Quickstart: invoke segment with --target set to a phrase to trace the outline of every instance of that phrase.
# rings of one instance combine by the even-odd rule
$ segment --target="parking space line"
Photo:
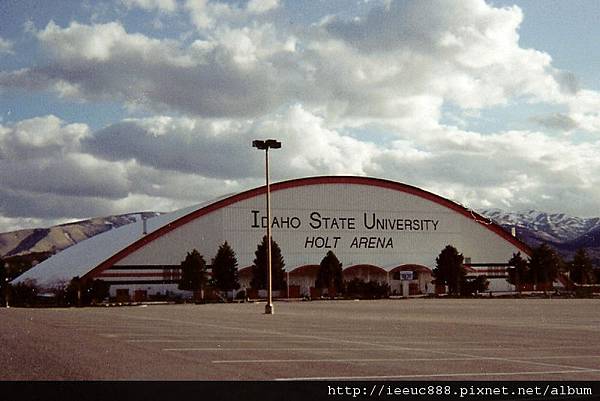
[[[216,338],[211,340],[199,339],[134,339],[124,340],[128,343],[251,343],[282,344],[313,344],[318,343],[327,344],[336,343],[333,340],[329,341],[300,340],[273,340],[269,339],[251,340],[223,339],[218,339]]]
[[[307,347],[299,348],[292,348],[288,347],[276,348],[271,347],[267,348],[262,347],[256,348],[245,348],[247,347],[239,348],[211,347],[207,347],[203,348],[166,348],[161,350],[167,352],[202,351],[306,351],[315,352],[324,351],[328,352],[335,351],[343,352],[348,351],[373,351],[373,348],[305,348]]]
[[[439,354],[449,356],[461,357],[482,358],[482,356],[478,355],[440,350],[433,350],[426,348],[421,348],[389,345],[376,343],[365,341],[356,341],[340,339],[333,339],[316,335],[296,334],[274,330],[256,329],[244,327],[226,325],[222,325],[211,323],[183,321],[175,319],[142,317],[137,315],[121,314],[128,318],[149,321],[169,322],[188,325],[206,327],[211,327],[226,330],[234,330],[244,332],[248,332],[272,337],[277,336],[286,336],[289,338],[299,338],[323,340],[334,340],[339,344],[350,344],[354,346],[366,346],[370,348],[354,348],[334,349],[338,351],[379,351],[383,350],[392,351],[414,351],[433,354]],[[518,358],[510,358],[495,357],[487,359],[492,359],[500,361],[516,363],[523,363],[567,369],[577,369],[572,372],[590,370],[582,367],[530,361],[523,361]],[[167,352],[192,351],[265,351],[265,348],[237,348],[233,349],[215,348],[169,348],[161,350]],[[287,350],[302,351],[310,351],[314,353],[315,349],[300,348],[292,349],[288,348],[282,349],[268,348],[269,351],[274,350],[283,351]]]
[[[596,350],[600,349],[600,346],[558,346],[549,348],[547,347],[529,347],[525,345],[520,345],[520,348],[516,348],[512,347],[511,348],[495,347],[495,342],[486,347],[464,347],[454,348],[455,350],[460,351],[489,351],[490,349],[500,351],[511,351],[533,350],[531,351],[549,350],[553,351],[558,350],[573,350],[582,349],[587,350],[596,349]]]
[[[556,375],[572,373],[600,373],[600,369],[587,369],[585,370],[569,370],[547,371],[530,371],[508,372],[484,372],[445,373],[429,374],[390,375],[374,376],[331,376],[309,377],[279,378],[273,379],[276,381],[300,381],[323,380],[381,380],[404,379],[417,379],[451,377],[478,377],[501,376],[514,376],[537,375],[547,375],[549,374]]]
[[[484,360],[494,360],[497,358],[489,357],[452,357],[448,358],[356,358],[334,359],[255,359],[223,360],[213,360],[212,363],[217,364],[232,364],[255,363],[288,363],[292,362],[303,363],[330,362],[334,363],[363,362],[416,362],[421,361],[425,362],[430,361],[434,362],[439,361]],[[555,356],[539,357],[519,358],[522,362],[535,359],[567,359],[572,358],[577,359],[584,358],[600,358],[600,356],[594,355],[584,355],[582,356]]]
[[[464,357],[464,358],[455,357],[457,358],[356,358],[334,359],[265,359],[243,360],[215,360],[211,363],[218,364],[232,364],[255,363],[286,363],[295,362],[302,363],[327,362],[338,363],[361,362],[400,362],[431,361],[449,361],[472,360],[477,358]]]

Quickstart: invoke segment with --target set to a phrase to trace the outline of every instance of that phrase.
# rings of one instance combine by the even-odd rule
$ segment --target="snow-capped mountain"
[[[0,234],[0,257],[7,258],[35,254],[39,261],[74,244],[105,231],[148,218],[154,217],[160,214],[156,212],[142,212],[136,213],[94,218],[45,228],[26,229]]]
[[[600,217],[588,218],[584,218],[569,216],[563,213],[555,213],[551,214],[534,210],[515,212],[506,212],[499,209],[489,209],[480,211],[481,214],[492,219],[496,222],[506,227],[515,227],[525,229],[539,233],[544,240],[555,242],[564,242],[574,240],[583,235],[597,228],[600,228]]]
[[[544,242],[555,248],[565,259],[569,260],[578,248],[586,248],[589,254],[596,259],[600,260],[600,217],[584,218],[570,216],[563,213],[547,213],[534,210],[515,212],[508,212],[498,209],[479,210],[480,214],[493,220],[509,231],[515,226],[517,237],[531,246],[537,246]]]

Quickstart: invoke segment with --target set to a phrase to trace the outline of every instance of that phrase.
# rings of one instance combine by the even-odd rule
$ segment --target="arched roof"
[[[266,185],[233,195],[224,197],[153,218],[147,220],[148,234],[142,235],[141,222],[128,225],[109,231],[72,246],[36,266],[13,281],[18,282],[30,278],[48,283],[53,278],[57,281],[69,280],[75,276],[93,276],[110,267],[122,259],[156,239],[198,218],[241,201],[266,194]],[[527,254],[531,252],[528,246],[509,234],[497,224],[490,222],[484,217],[452,201],[416,187],[384,179],[352,176],[319,176],[291,180],[270,184],[271,192],[306,186],[329,184],[363,185],[393,190],[413,195],[438,204],[475,221],[512,244]]]
[[[253,267],[252,265],[250,266],[243,267],[238,269],[238,273],[239,275],[250,274],[252,271],[252,267]]]
[[[308,265],[303,265],[295,268],[288,273],[291,275],[308,275],[317,274],[318,270],[321,266],[317,264],[306,264]]]
[[[387,274],[387,271],[381,267],[369,264],[356,264],[358,265],[353,265],[345,268],[343,271],[344,274],[354,274],[358,272],[367,272],[377,274]]]
[[[421,272],[425,272],[432,273],[432,271],[429,267],[421,265],[415,264],[406,264],[398,266],[390,270],[390,274],[399,271],[406,271]]]

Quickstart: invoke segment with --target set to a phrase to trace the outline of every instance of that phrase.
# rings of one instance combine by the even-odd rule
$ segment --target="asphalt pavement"
[[[0,308],[0,380],[591,380],[600,381],[600,299],[408,299],[404,300],[349,301],[275,302],[275,315],[264,315],[264,303],[69,308]]]

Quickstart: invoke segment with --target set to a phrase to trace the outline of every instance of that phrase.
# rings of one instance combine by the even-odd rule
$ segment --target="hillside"
[[[88,238],[114,228],[118,227],[138,221],[143,217],[148,218],[156,216],[160,213],[152,212],[138,213],[101,217],[45,228],[26,229],[0,234],[0,257],[7,258],[13,258],[19,256],[26,256],[32,254],[51,255]]]

